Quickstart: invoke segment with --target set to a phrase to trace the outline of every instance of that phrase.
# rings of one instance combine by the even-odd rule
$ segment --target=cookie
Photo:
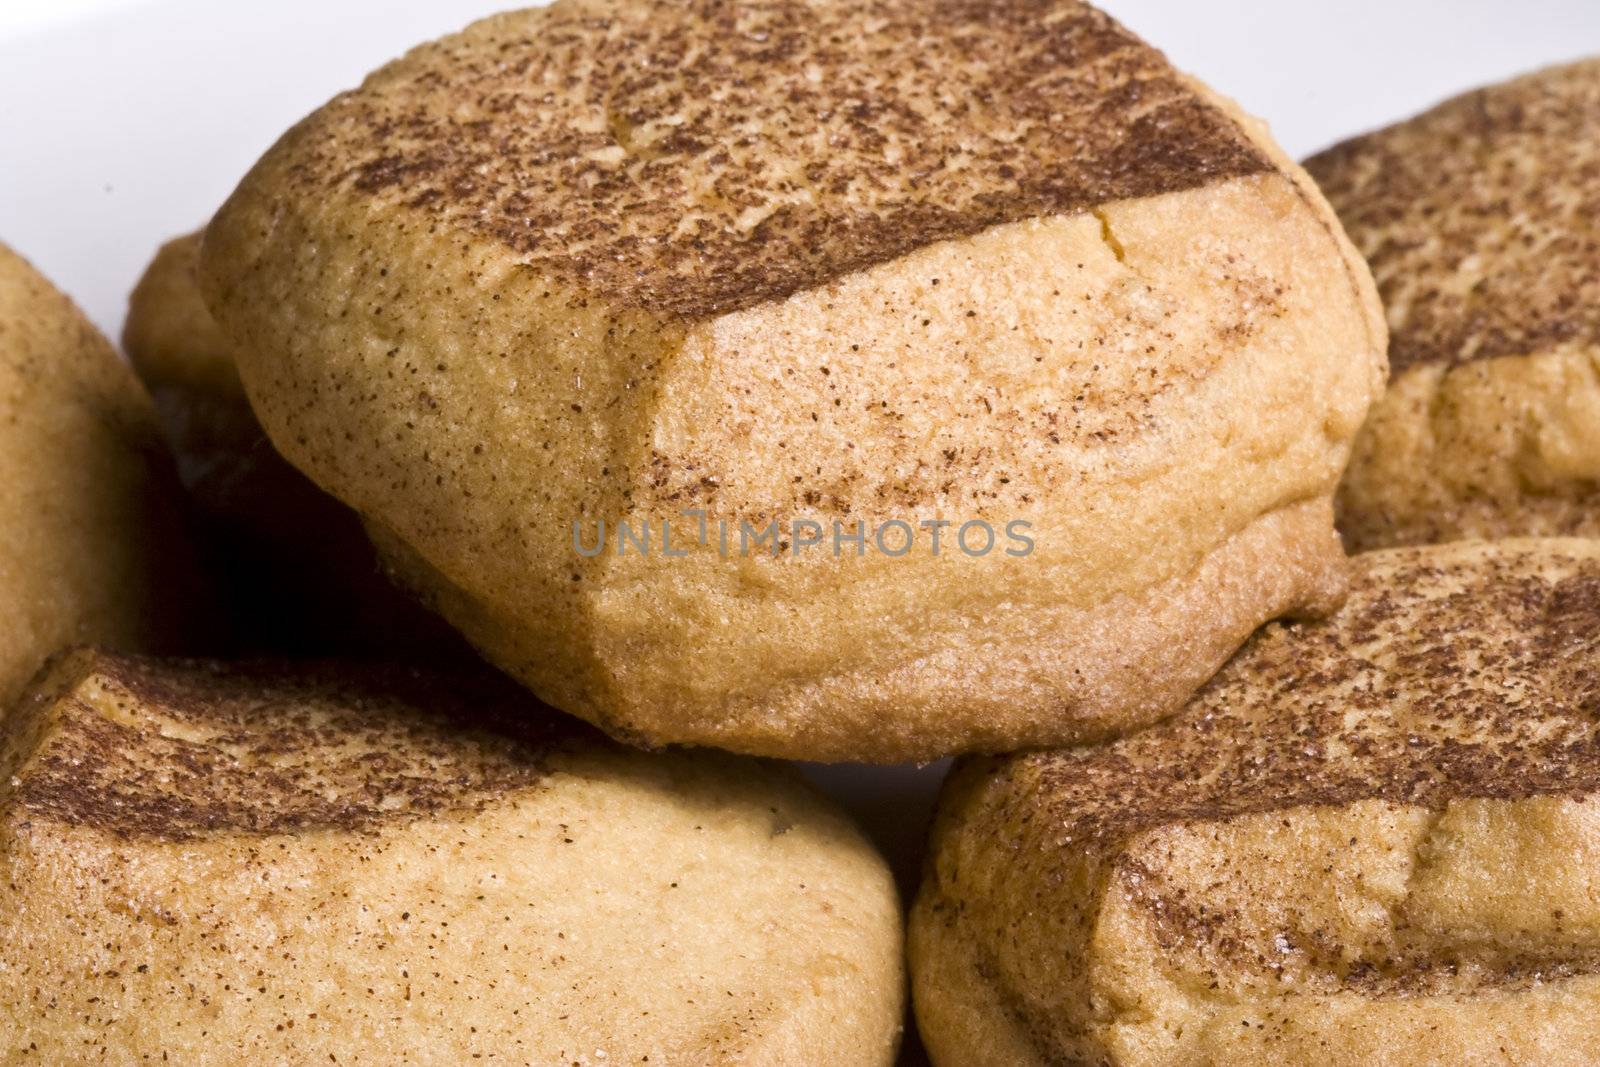
[[[1306,162],[1374,271],[1391,325],[1392,381],[1360,436],[1338,496],[1339,527],[1354,550],[1482,537],[1600,534],[1600,191],[1600,60],[1588,60],[1472,92],[1408,121],[1338,146]]]
[[[1399,548],[1358,556],[1350,601],[1326,622],[1268,625],[1172,720],[1109,745],[963,762],[946,785],[909,937],[917,1019],[935,1064],[1266,1065],[1587,1064],[1600,1033],[1600,851],[1600,670],[1600,541],[1553,539]]]
[[[355,669],[344,665],[227,665],[128,658],[83,651],[58,658],[0,730],[7,787],[0,804],[0,1058],[22,1062],[329,1063],[720,1063],[727,1062],[892,1064],[901,1024],[903,974],[898,900],[884,863],[844,817],[785,770],[720,754],[639,754],[542,707],[505,679]]]
[[[394,567],[489,657],[547,701],[641,744],[687,743],[805,759],[893,762],[1110,735],[1169,715],[1266,618],[1336,603],[1344,576],[1329,503],[1350,442],[1383,378],[1383,325],[1369,276],[1314,188],[1263,132],[1097,9],[1068,0],[827,3],[569,0],[495,17],[411,52],[298,124],[256,165],[208,228],[201,255],[202,292],[237,351],[244,387],[274,444],[319,484],[361,513]]]
[[[184,650],[206,618],[206,591],[181,514],[181,494],[148,396],[106,340],[69,299],[12,250],[0,244],[0,471],[0,609],[6,618],[0,656],[0,702],[10,701],[49,655],[70,643],[94,641],[128,650]]]

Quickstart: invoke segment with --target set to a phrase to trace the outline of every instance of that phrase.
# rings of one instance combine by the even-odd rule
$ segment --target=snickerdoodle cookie
[[[70,643],[94,641],[129,650],[182,648],[204,593],[181,517],[181,494],[149,398],[116,352],[73,303],[17,254],[0,244],[0,536],[0,705],[9,700],[50,654]]]
[[[909,938],[917,1019],[934,1061],[942,1067],[1075,1063],[1184,1067],[1307,1064],[1346,1067],[1497,1063],[1544,1067],[1593,1063],[1600,1018],[1600,541],[1549,539],[1392,549],[1359,556],[1349,602],[1329,621],[1266,626],[1175,719],[1109,745],[962,763],[947,785]]]
[[[239,374],[268,434],[290,460],[363,515],[393,564],[487,655],[547,700],[624,738],[817,759],[892,761],[1110,735],[1171,713],[1265,618],[1334,603],[1344,583],[1330,500],[1351,440],[1383,378],[1384,327],[1369,275],[1314,187],[1264,132],[1104,14],[1075,0],[565,1],[499,16],[412,51],[293,127],[253,169],[207,230],[200,267],[207,303],[239,350]]]
[[[318,666],[234,666],[112,657],[86,650],[58,658],[0,730],[0,1059],[7,1063],[356,1064],[892,1064],[903,1008],[900,909],[886,866],[848,821],[785,769],[719,753],[637,753],[543,707],[508,680]]]
[[[1545,71],[1465,95],[1409,121],[1337,146],[1307,162],[1376,276],[1392,328],[1392,383],[1360,435],[1338,499],[1339,526],[1354,549],[1479,537],[1600,533],[1600,59]]]

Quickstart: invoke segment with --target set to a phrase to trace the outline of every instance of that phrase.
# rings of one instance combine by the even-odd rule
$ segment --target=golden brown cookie
[[[1114,744],[962,763],[945,786],[926,879],[911,918],[910,952],[918,1026],[939,1067],[1088,1063],[1112,1065],[1367,1065],[1498,1064],[1555,1067],[1590,1063],[1600,1034],[1600,677],[1600,541],[1553,539],[1396,549],[1359,556],[1350,601],[1327,622],[1268,625],[1175,718]]]
[[[469,659],[471,655],[451,628],[393,582],[375,553],[358,516],[315,486],[277,454],[254,415],[239,380],[232,348],[201,299],[196,278],[200,233],[172,239],[159,250],[131,295],[122,342],[135,368],[153,396],[201,530],[233,624],[235,646],[278,654],[357,654],[439,661]]]
[[[114,350],[71,301],[14,252],[0,244],[0,533],[0,634],[0,708],[13,697],[46,657],[68,643],[94,641],[129,650],[181,649],[201,608],[203,588],[180,515],[180,492],[147,395]]]
[[[1332,603],[1343,583],[1330,494],[1382,373],[1383,327],[1369,277],[1311,184],[1264,134],[1102,13],[1071,0],[680,3],[661,0],[562,0],[550,7],[498,16],[413,51],[295,126],[256,166],[207,230],[200,269],[208,304],[240,348],[240,374],[267,431],[289,460],[366,517],[386,555],[487,655],[546,699],[623,737],[816,759],[894,761],[1103,735],[1151,721],[1177,707],[1264,618]]]
[[[0,992],[0,1061],[21,1063],[344,1064],[515,1064],[892,1063],[901,1025],[902,973],[899,905],[886,866],[846,820],[785,770],[719,754],[638,754],[543,708],[507,681],[337,667],[230,666],[131,659],[80,651],[56,662],[0,732]]]
[[[1482,537],[1600,533],[1600,59],[1551,69],[1462,96],[1409,121],[1345,143],[1306,162],[1370,264],[1389,312],[1392,374],[1388,395],[1374,409],[1359,439],[1338,498],[1339,526],[1354,549]]]

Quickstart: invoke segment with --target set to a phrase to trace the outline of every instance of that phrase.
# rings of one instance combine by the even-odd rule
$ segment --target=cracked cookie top
[[[759,0],[561,0],[547,8],[502,14],[412,52],[315,113],[281,144],[301,196],[366,199],[432,226],[496,243],[578,293],[603,292],[609,302],[687,317],[714,316],[807,289],[935,242],[1028,218],[1083,211],[1102,203],[1178,191],[1275,167],[1243,130],[1148,46],[1101,12],[1072,0]]]

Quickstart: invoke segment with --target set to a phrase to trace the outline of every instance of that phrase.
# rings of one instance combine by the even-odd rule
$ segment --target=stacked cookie
[[[1382,380],[1383,323],[1369,277],[1315,188],[1263,133],[1105,16],[1080,3],[683,6],[639,1],[508,13],[411,52],[296,126],[256,165],[205,231],[198,274],[256,414],[282,454],[363,517],[385,560],[495,663],[549,702],[634,742],[706,744],[771,757],[889,762],[1065,742],[1127,730],[1169,714],[1266,618],[1331,606],[1345,580],[1328,504],[1354,434]]]
[[[1388,311],[1394,378],[1362,432],[1338,496],[1340,525],[1357,554],[1348,601],[1327,620],[1267,625],[1171,720],[1108,745],[966,762],[947,783],[909,936],[918,1021],[938,1064],[1589,1064],[1597,1034],[1596,789],[1600,782],[1600,542],[1549,536],[1594,533],[1594,365],[1600,337],[1600,217],[1595,163],[1600,146],[1600,63],[1587,61],[1470,94],[1410,121],[1336,147],[1307,163],[1374,269]]]
[[[17,645],[20,671],[55,655],[0,723],[7,787],[0,805],[0,1048],[20,1062],[384,1062],[889,1064],[900,1046],[904,977],[899,901],[883,861],[846,818],[769,758],[884,763],[967,754],[947,785],[911,927],[910,967],[919,1024],[936,1063],[1559,1062],[1589,1027],[1591,670],[1600,555],[1582,539],[1412,548],[1347,559],[1334,519],[1365,547],[1384,529],[1484,533],[1437,505],[1394,512],[1421,466],[1386,467],[1401,413],[1381,393],[1387,332],[1378,286],[1317,185],[1253,122],[1099,11],[1073,0],[984,3],[560,0],[421,46],[295,125],[253,168],[203,232],[164,247],[134,294],[124,340],[154,408],[70,305],[30,274],[0,277],[0,353],[18,385],[14,434],[46,492],[105,511],[80,524],[19,506],[16,574],[67,591]],[[1457,279],[1418,280],[1461,259],[1416,252],[1437,213],[1393,163],[1459,147],[1461,125],[1513,161],[1474,184],[1481,217],[1534,182],[1549,208],[1522,218],[1567,255],[1550,285],[1593,281],[1583,156],[1559,144],[1594,133],[1596,68],[1574,68],[1495,95],[1313,161],[1377,272],[1398,346],[1462,368],[1492,356],[1530,358]],[[1579,290],[1547,299],[1566,325],[1520,321],[1518,339],[1560,337],[1559,372],[1578,376],[1588,338]],[[178,464],[149,449],[157,410]],[[1562,482],[1563,516],[1582,514],[1582,491]],[[1475,240],[1463,206],[1451,240]]]
[[[1594,535],[1600,528],[1595,496],[1600,476],[1600,390],[1595,383],[1595,347],[1600,334],[1600,287],[1595,220],[1600,216],[1600,146],[1596,140],[1596,114],[1600,107],[1600,65],[1587,61],[1546,71],[1463,96],[1409,122],[1337,146],[1307,162],[1375,270],[1392,332],[1390,389],[1362,434],[1339,496],[1340,526],[1351,546],[1359,550],[1473,537]]]

